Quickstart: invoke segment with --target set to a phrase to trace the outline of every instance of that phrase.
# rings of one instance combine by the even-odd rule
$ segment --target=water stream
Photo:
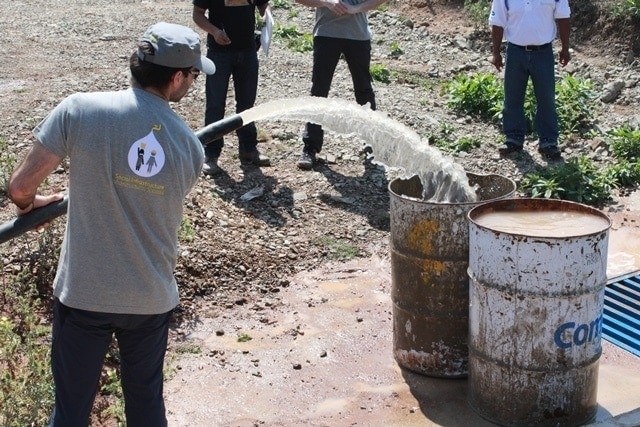
[[[423,199],[428,202],[441,203],[455,203],[472,202],[476,200],[475,190],[470,186],[464,169],[420,137],[415,131],[377,111],[342,99],[307,97],[280,99],[261,104],[240,113],[244,123],[267,119],[278,120],[301,120],[320,124],[326,130],[341,134],[355,134],[373,149],[373,162],[384,166],[397,168],[401,171],[400,178],[409,178],[418,175],[423,185]]]

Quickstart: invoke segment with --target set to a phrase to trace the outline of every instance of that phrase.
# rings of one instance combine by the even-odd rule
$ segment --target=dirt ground
[[[172,331],[168,359],[167,405],[172,425],[407,425],[424,423],[424,413],[434,414],[445,425],[448,417],[438,411],[440,399],[460,400],[460,389],[440,397],[438,388],[431,389],[432,404],[397,398],[413,392],[412,383],[421,379],[399,371],[390,354],[391,329],[389,299],[389,183],[395,172],[372,163],[356,135],[327,135],[320,164],[309,173],[294,168],[301,149],[301,122],[259,122],[261,151],[271,157],[272,167],[260,169],[238,165],[236,136],[229,135],[220,161],[225,173],[212,179],[203,177],[184,203],[188,232],[181,241],[176,275],[182,294]],[[39,0],[0,2],[0,140],[8,153],[20,158],[32,143],[31,129],[64,97],[77,91],[118,90],[129,85],[127,59],[136,40],[150,24],[163,20],[191,26],[191,3],[180,0],[61,0],[43,5]],[[488,34],[475,31],[463,12],[462,2],[410,0],[391,2],[388,12],[372,14],[374,33],[373,59],[401,75],[417,76],[426,85],[398,77],[388,84],[374,84],[381,111],[424,136],[434,132],[430,118],[453,129],[457,136],[476,135],[483,146],[453,158],[471,173],[501,173],[517,182],[527,172],[544,164],[533,148],[533,140],[526,143],[531,154],[519,159],[501,159],[494,153],[499,129],[449,111],[438,84],[460,72],[493,72],[487,61]],[[598,90],[612,80],[637,73],[637,63],[624,62],[634,53],[633,27],[621,27],[615,38],[606,39],[611,24],[585,18],[584,22],[604,31],[590,39],[586,31],[577,31],[572,72],[595,79]],[[258,105],[277,98],[305,96],[310,88],[311,53],[293,51],[277,39],[268,58],[262,56]],[[0,248],[6,278],[25,270],[38,271],[43,299],[49,298],[55,264],[50,255],[59,243],[64,221],[57,221],[46,238],[29,233]],[[632,120],[637,114],[638,86],[629,86],[613,104],[600,106],[598,122],[603,128]],[[201,78],[175,109],[194,130],[202,127],[204,107],[204,82]],[[277,21],[310,32],[314,15],[310,9],[295,5],[291,9],[273,8]],[[639,207],[618,196],[604,212],[619,216],[613,227],[634,228],[638,220],[628,215]],[[330,96],[353,99],[349,71],[340,64]],[[68,164],[63,164],[48,181],[45,192],[66,191]],[[564,142],[565,156],[591,152],[592,139]],[[97,414],[114,399],[108,396],[98,401],[94,425],[115,426],[115,419]],[[4,193],[0,191],[0,220],[13,219],[14,209]],[[380,420],[382,407],[407,418]],[[241,196],[259,187],[263,195],[246,202]],[[637,259],[620,258],[621,270],[636,265]],[[394,42],[405,50],[399,59],[389,52]],[[632,239],[616,241],[632,253]],[[7,163],[1,163],[0,176],[6,176]],[[238,343],[238,333],[253,339]],[[234,112],[232,91],[227,112]],[[358,398],[345,397],[356,389]],[[606,162],[606,153],[595,160]],[[39,238],[45,250],[36,248]]]

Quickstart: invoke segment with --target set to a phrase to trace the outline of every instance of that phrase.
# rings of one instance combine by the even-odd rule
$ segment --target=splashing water
[[[405,172],[400,178],[419,176],[423,186],[423,199],[428,202],[447,203],[459,203],[476,201],[477,197],[474,189],[470,187],[467,176],[462,167],[443,155],[440,151],[432,147],[413,130],[379,112],[371,110],[368,106],[361,106],[345,100],[314,97],[313,96],[275,100],[254,107],[240,113],[244,123],[267,119],[302,120],[319,124],[328,130],[342,134],[356,134],[373,149],[374,163],[397,168]]]

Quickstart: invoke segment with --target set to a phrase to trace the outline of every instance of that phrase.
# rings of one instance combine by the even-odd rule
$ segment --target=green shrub
[[[313,50],[313,36],[307,33],[303,33],[294,25],[288,26],[284,26],[277,24],[274,30],[274,35],[281,38],[285,39],[287,47],[297,52],[305,52]]]
[[[464,136],[459,138],[454,138],[454,128],[450,125],[443,123],[440,127],[438,132],[432,135],[428,139],[430,144],[445,152],[451,153],[468,152],[475,148],[479,147],[481,145],[479,140],[468,136]]]
[[[504,94],[502,84],[498,79],[495,74],[487,73],[478,73],[473,75],[458,74],[450,81],[444,83],[443,90],[446,94],[447,98],[447,105],[454,110],[461,113],[471,115],[487,121],[494,120],[501,111]]]
[[[636,19],[640,19],[640,0],[617,0],[620,2],[615,5],[612,11],[614,16],[622,18],[627,17],[631,17]]]
[[[624,160],[622,160],[617,163],[606,168],[605,173],[618,185],[622,187],[634,187],[640,184],[640,162],[631,162]]]
[[[490,12],[491,6],[491,0],[464,0],[464,9],[471,21],[475,29],[480,29],[484,28],[488,30],[489,28],[488,20]]]
[[[485,73],[479,73],[471,75],[458,74],[451,80],[444,83],[443,88],[447,96],[447,105],[458,112],[496,123],[501,122],[504,97],[504,87],[495,74]],[[560,131],[564,134],[583,134],[593,129],[593,115],[595,94],[591,80],[579,80],[566,73],[556,84],[556,102]],[[524,108],[527,125],[527,133],[535,132],[533,125],[537,106],[532,85],[529,81],[525,95]]]
[[[592,205],[597,205],[610,200],[612,191],[617,185],[611,173],[598,167],[588,157],[582,156],[569,159],[566,163],[553,167],[540,169],[536,172],[525,175],[520,184],[520,189],[524,191],[528,196],[536,198],[541,197],[567,200]]]
[[[288,0],[271,0],[270,3],[271,7],[275,9],[291,9],[292,6],[290,1]]]
[[[638,162],[640,159],[640,128],[633,128],[627,125],[624,125],[620,127],[610,130],[607,134],[608,143],[615,158],[620,160],[624,160],[632,162]]]
[[[398,43],[399,42],[394,42],[390,43],[390,53],[392,57],[396,57],[401,56],[404,52],[404,51]]]
[[[593,121],[594,101],[597,96],[593,88],[593,83],[589,80],[579,80],[573,76],[565,73],[561,79],[556,83],[556,103],[560,132],[564,134],[576,134],[583,135],[593,128]]]
[[[373,80],[378,81],[384,83],[391,83],[391,73],[385,64],[373,64],[370,68],[370,72]]]
[[[11,427],[38,425],[46,425],[53,406],[53,382],[50,367],[50,347],[48,343],[50,327],[42,325],[38,314],[42,308],[34,285],[22,286],[19,281],[3,282],[0,297],[6,307],[11,307],[12,313],[0,313],[0,425]]]

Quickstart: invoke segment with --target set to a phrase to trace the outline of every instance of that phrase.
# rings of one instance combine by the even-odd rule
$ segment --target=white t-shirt
[[[493,0],[488,25],[504,27],[504,36],[507,41],[521,46],[530,45],[541,45],[549,43],[555,39],[557,30],[555,19],[570,18],[570,8],[567,0]]]

